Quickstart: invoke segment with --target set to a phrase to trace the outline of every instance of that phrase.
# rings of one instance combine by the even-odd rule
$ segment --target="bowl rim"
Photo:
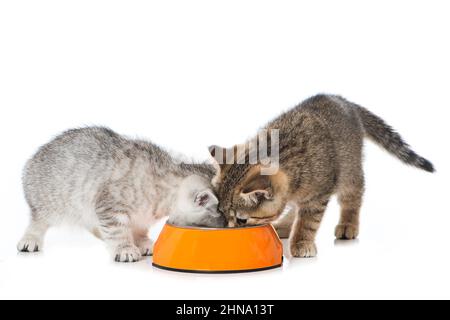
[[[246,226],[235,227],[219,228],[200,227],[190,226],[180,226],[172,224],[173,223],[166,222],[165,226],[166,225],[174,228],[181,229],[193,230],[204,231],[231,231],[236,230],[234,231],[248,229],[265,228],[272,225],[269,223],[260,225]]]

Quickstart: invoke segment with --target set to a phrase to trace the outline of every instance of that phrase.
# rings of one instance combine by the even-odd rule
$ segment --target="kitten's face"
[[[213,182],[214,188],[219,200],[219,211],[224,215],[228,222],[229,227],[252,225],[259,225],[272,222],[279,218],[283,212],[287,201],[287,195],[288,183],[286,175],[280,171],[273,176],[261,175],[261,165],[237,164],[216,165],[218,173]]]
[[[178,190],[175,208],[175,212],[171,213],[168,222],[175,225],[180,226],[206,227],[213,228],[221,228],[226,227],[227,222],[224,216],[218,212],[218,199],[214,194],[209,183],[204,179],[196,176],[192,176],[185,179]]]

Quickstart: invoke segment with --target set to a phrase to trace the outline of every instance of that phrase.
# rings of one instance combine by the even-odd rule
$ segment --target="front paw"
[[[133,245],[126,245],[118,248],[117,249],[115,253],[115,260],[116,262],[129,263],[137,262],[140,260],[141,256],[140,249]]]
[[[359,227],[355,225],[349,224],[340,224],[336,227],[335,234],[336,238],[339,240],[353,240],[357,238],[359,234]]]
[[[26,236],[19,242],[17,246],[17,250],[20,252],[27,253],[39,252],[42,248],[42,243],[41,239],[29,236]]]
[[[312,258],[317,256],[317,248],[314,242],[310,241],[300,241],[302,242],[295,243],[291,243],[291,253],[293,257],[304,258]]]
[[[142,239],[137,245],[139,249],[142,256],[152,256],[153,254],[153,250],[154,244],[152,240],[150,239]]]

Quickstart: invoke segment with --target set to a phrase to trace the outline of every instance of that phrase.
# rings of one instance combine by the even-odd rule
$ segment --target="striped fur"
[[[371,139],[406,163],[430,172],[434,171],[433,165],[427,160],[417,155],[389,125],[369,111],[338,96],[326,95],[318,95],[308,99],[293,109],[283,114],[263,128],[267,130],[275,129],[279,131],[280,170],[275,176],[257,176],[260,164],[219,164],[216,154],[234,153],[235,147],[217,152],[217,146],[211,154],[217,162],[218,173],[212,181],[219,198],[219,207],[231,224],[255,224],[275,221],[275,225],[281,236],[286,238],[290,232],[291,252],[294,257],[314,257],[317,252],[314,241],[329,200],[332,195],[336,194],[341,208],[341,218],[335,230],[335,238],[348,240],[357,238],[359,233],[360,213],[365,186],[363,167],[363,143],[365,137]],[[250,203],[244,199],[250,194],[271,195],[267,197],[257,197]],[[287,215],[281,216],[288,204],[292,209]],[[249,149],[248,154],[256,151]]]

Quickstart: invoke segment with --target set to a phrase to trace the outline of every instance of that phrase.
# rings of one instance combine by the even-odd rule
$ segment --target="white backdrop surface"
[[[447,204],[449,173],[448,139],[450,52],[450,4],[446,1],[312,1],[157,1],[81,0],[77,1],[0,1],[0,199],[0,298],[84,298],[201,299],[428,298],[450,298],[450,211]],[[362,215],[361,239],[345,244],[334,241],[333,230],[339,216],[335,200],[330,206],[318,237],[319,257],[309,260],[288,260],[283,269],[255,274],[214,276],[178,274],[151,269],[151,258],[134,265],[113,264],[101,242],[78,230],[52,230],[48,235],[44,253],[31,256],[16,255],[15,246],[27,224],[28,212],[21,186],[21,171],[25,162],[39,146],[64,129],[89,125],[105,125],[123,134],[142,137],[198,160],[207,159],[207,146],[213,144],[228,146],[243,141],[273,117],[311,95],[323,92],[340,94],[368,108],[391,123],[420,154],[433,161],[438,171],[432,175],[405,166],[370,143],[366,147],[367,192]]]

